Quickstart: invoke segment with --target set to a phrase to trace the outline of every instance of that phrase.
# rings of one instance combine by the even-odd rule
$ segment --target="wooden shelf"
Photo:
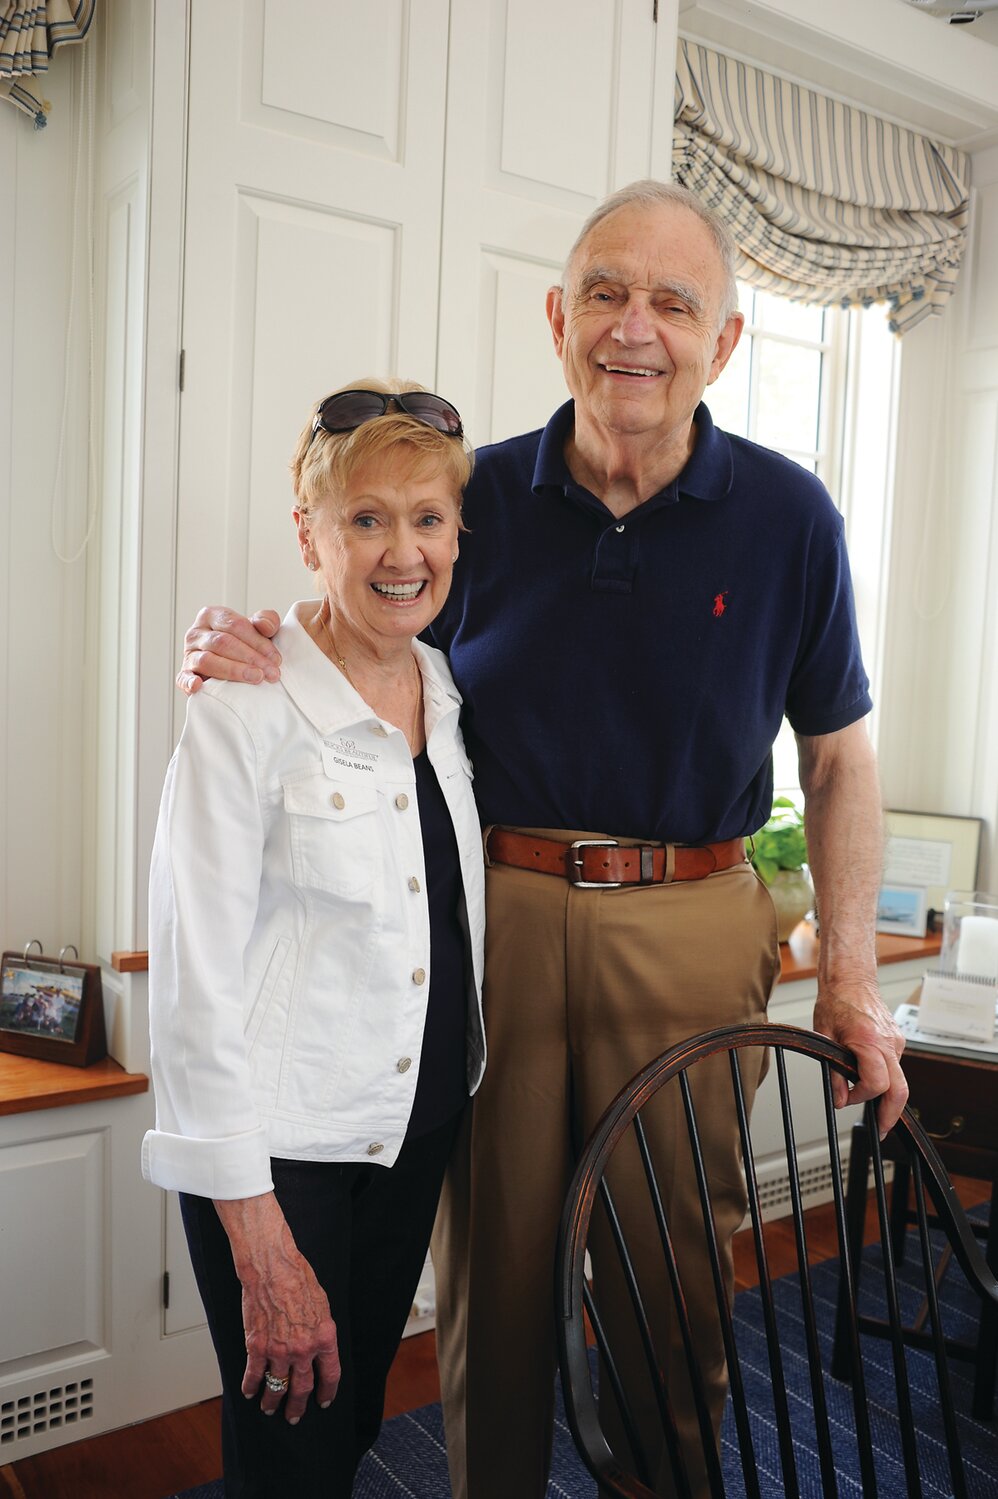
[[[148,953],[145,949],[140,951],[114,951],[111,955],[111,966],[115,971],[126,973],[148,971]]]
[[[146,1092],[149,1087],[148,1077],[143,1074],[130,1074],[109,1057],[84,1068],[42,1061],[12,1054],[0,1053],[0,1116],[85,1103]]]
[[[782,965],[780,983],[816,978],[817,974],[817,960],[819,941],[812,924],[803,921],[795,929],[788,942],[780,945]],[[876,941],[878,966],[935,957],[941,949],[941,934],[936,933],[920,939],[883,934],[877,934]]]
[[[129,1074],[109,1057],[84,1069],[0,1053],[0,1116],[148,1092],[149,1080],[144,1074]],[[789,943],[781,944],[782,983],[816,978],[818,941],[811,924],[803,922],[792,933]],[[939,953],[942,937],[936,934],[923,939],[881,935],[876,938],[879,965],[931,958]],[[136,971],[146,954],[128,954],[129,965],[122,964],[123,971]]]

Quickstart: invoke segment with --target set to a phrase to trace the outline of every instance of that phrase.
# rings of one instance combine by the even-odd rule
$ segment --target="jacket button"
[[[415,985],[422,985],[425,981],[426,976],[424,968],[416,968],[412,974],[412,980]]]
[[[345,800],[342,794],[338,791],[333,793],[330,799],[332,806],[341,811],[345,806]]]
[[[367,1148],[367,1152],[369,1156],[373,1156],[382,1152],[384,1148],[383,1144],[379,1142],[372,1142]]]
[[[411,892],[416,893],[420,893],[421,887],[420,883],[417,877],[411,876],[408,881],[408,887]]]
[[[411,1058],[407,1057],[402,1057],[397,1063],[397,1069],[399,1073],[406,1073],[412,1065]]]
[[[406,810],[409,804],[409,799],[405,793],[399,793],[395,798],[395,805],[398,810],[402,811]]]
[[[372,727],[371,732],[373,736],[380,738],[388,738],[388,732],[381,723],[375,723]]]

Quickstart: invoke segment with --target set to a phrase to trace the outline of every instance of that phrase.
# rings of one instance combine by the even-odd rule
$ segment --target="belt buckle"
[[[621,888],[621,882],[603,881],[589,882],[575,878],[570,871],[568,877],[574,888],[588,888],[602,889]],[[619,847],[618,841],[613,839],[584,839],[572,842],[570,848],[572,852],[587,847]],[[569,864],[581,868],[582,864],[582,859],[570,859]]]

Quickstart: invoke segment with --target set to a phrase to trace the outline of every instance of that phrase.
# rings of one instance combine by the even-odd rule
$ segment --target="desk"
[[[948,1171],[991,1183],[991,1196],[987,1228],[974,1230],[985,1240],[985,1255],[993,1273],[998,1271],[998,1061],[984,1061],[921,1048],[904,1052],[901,1063],[910,1088],[909,1105],[931,1137]],[[975,1369],[972,1414],[977,1420],[992,1420],[998,1363],[998,1307],[984,1305],[976,1342],[954,1342],[950,1350],[957,1356],[974,1362]],[[896,1161],[891,1197],[892,1240],[897,1258],[901,1257],[908,1220],[909,1167],[890,1150],[890,1137],[884,1146],[884,1157]],[[854,1128],[848,1196],[856,1216],[865,1204],[869,1150],[864,1126]]]

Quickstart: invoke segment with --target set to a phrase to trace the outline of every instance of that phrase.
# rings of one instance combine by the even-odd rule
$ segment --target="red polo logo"
[[[714,598],[713,609],[712,610],[714,617],[720,617],[725,612],[726,606],[725,600],[730,590],[726,590],[716,594]]]

